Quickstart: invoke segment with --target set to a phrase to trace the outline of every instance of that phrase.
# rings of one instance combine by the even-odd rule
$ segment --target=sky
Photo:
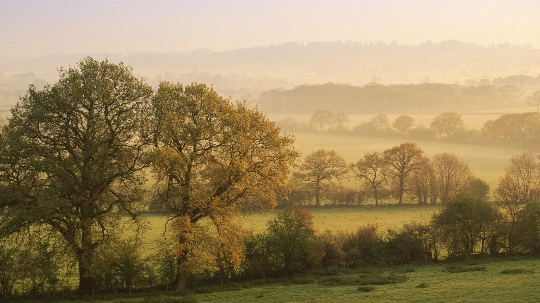
[[[145,52],[174,53],[203,49],[219,51],[293,42],[307,43],[321,41],[396,42],[400,44],[417,45],[427,41],[437,42],[451,40],[476,43],[485,46],[495,43],[528,44],[534,48],[540,48],[540,0],[335,0],[331,1],[305,0],[130,0],[0,0],[0,56],[23,56],[38,57],[56,54],[80,54]]]

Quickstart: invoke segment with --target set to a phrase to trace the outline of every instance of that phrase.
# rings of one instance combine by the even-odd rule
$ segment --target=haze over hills
[[[107,58],[112,62],[122,61],[134,68],[134,73],[145,78],[149,83],[155,86],[162,80],[185,83],[197,82],[212,85],[221,94],[234,99],[253,100],[266,91],[291,89],[297,86],[323,84],[328,82],[360,86],[370,83],[386,84],[416,84],[432,82],[450,84],[458,83],[465,86],[489,83],[494,79],[514,75],[523,75],[535,77],[540,73],[540,49],[533,49],[526,45],[496,44],[485,46],[452,40],[435,43],[428,41],[419,45],[403,45],[396,42],[386,44],[381,42],[369,43],[348,41],[301,43],[292,42],[283,44],[215,52],[204,50],[180,53],[91,54],[98,60]],[[24,93],[32,83],[39,87],[57,81],[57,68],[71,66],[87,55],[83,54],[53,55],[38,58],[22,57],[0,57],[0,102],[3,106],[15,103],[19,94]]]

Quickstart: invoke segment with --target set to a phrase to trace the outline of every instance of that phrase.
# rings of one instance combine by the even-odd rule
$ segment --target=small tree
[[[383,154],[386,160],[389,164],[391,168],[391,176],[392,176],[396,194],[398,198],[398,204],[403,204],[403,196],[407,189],[406,186],[408,179],[412,172],[423,169],[429,162],[429,159],[423,155],[423,150],[414,143],[407,142],[409,143],[404,143],[384,151]]]
[[[377,132],[381,132],[381,133],[385,131],[389,128],[389,120],[387,115],[385,114],[381,114],[372,118],[370,122],[375,128]]]
[[[352,163],[349,165],[351,170],[355,175],[357,179],[361,181],[373,192],[373,196],[375,199],[375,204],[379,205],[379,196],[387,181],[387,178],[390,172],[390,167],[386,158],[380,152],[373,152],[371,153],[365,154],[363,158],[359,159],[356,163]]]
[[[317,110],[312,116],[309,122],[311,124],[318,128],[319,131],[321,131],[327,126],[329,126],[335,123],[335,118],[334,114],[330,111],[326,110]]]
[[[474,177],[467,164],[452,153],[441,153],[443,154],[438,154],[433,157],[433,167],[435,180],[441,203],[446,204],[450,200],[467,192]]]
[[[530,96],[526,98],[526,100],[531,106],[535,106],[538,112],[540,112],[540,90],[537,90]]]
[[[271,264],[274,271],[279,274],[289,274],[302,271],[320,264],[320,261],[324,255],[324,247],[319,242],[315,234],[312,215],[304,209],[298,208],[287,208],[281,212],[272,220],[268,222],[267,230],[264,237],[265,242],[267,262]]]
[[[395,120],[392,126],[397,130],[403,134],[404,134],[414,126],[414,118],[410,116],[406,115],[399,115]]]
[[[456,132],[464,128],[464,123],[462,117],[462,115],[454,112],[445,112],[435,117],[431,124],[431,129],[438,134],[440,140],[443,134],[449,136]]]
[[[483,254],[488,248],[488,240],[495,229],[496,223],[500,218],[500,214],[495,206],[491,203],[468,197],[459,197],[449,202],[438,214],[433,215],[433,226],[439,233],[438,237],[444,245],[449,257],[458,257],[463,256],[468,257],[478,251]]]
[[[345,128],[344,124],[347,122],[349,122],[349,120],[348,116],[344,113],[338,113],[334,115],[334,120],[337,125],[337,127],[340,131],[341,130]]]
[[[308,190],[314,193],[316,201],[316,205],[321,206],[320,201],[323,188],[333,185],[333,179],[340,180],[348,171],[348,167],[346,161],[334,151],[327,151],[322,149],[312,153],[305,158],[298,171],[294,173],[293,177],[299,180],[301,180]]]
[[[540,156],[535,157],[532,153],[529,152],[514,156],[510,159],[510,166],[506,168],[505,176],[500,180],[496,191],[497,199],[510,217],[512,221],[515,221],[518,213],[531,201],[540,200]]]

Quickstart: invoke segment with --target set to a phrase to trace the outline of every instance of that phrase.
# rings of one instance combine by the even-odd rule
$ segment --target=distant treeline
[[[540,77],[518,76],[475,82],[471,79],[466,85],[433,83],[411,84],[398,84],[384,85],[373,83],[362,86],[328,83],[321,85],[304,85],[288,90],[272,90],[262,93],[257,101],[258,108],[265,112],[282,112],[300,114],[308,114],[320,109],[357,114],[398,113],[437,113],[450,110],[459,111],[502,106],[522,101],[526,96],[524,89],[540,88]]]

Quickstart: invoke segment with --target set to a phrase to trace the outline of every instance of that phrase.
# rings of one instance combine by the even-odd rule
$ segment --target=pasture
[[[340,231],[347,231],[354,232],[361,226],[369,224],[377,226],[380,232],[384,232],[390,229],[398,229],[405,224],[417,221],[426,221],[430,219],[432,214],[439,210],[439,206],[425,205],[405,205],[401,206],[393,205],[382,205],[377,207],[371,206],[331,207],[323,207],[319,208],[313,207],[307,209],[313,216],[314,228],[319,231],[329,230],[333,232]],[[242,213],[239,218],[245,229],[258,233],[266,229],[267,222],[274,217],[279,210],[261,213]],[[153,240],[157,239],[163,234],[165,224],[167,217],[163,215],[146,214],[142,216],[148,223],[148,227],[144,236],[144,246],[150,248],[153,246]]]
[[[363,268],[357,270],[347,269],[334,269],[310,271],[290,278],[257,280],[247,282],[201,287],[185,292],[161,292],[127,295],[106,295],[93,298],[87,297],[80,300],[68,300],[64,302],[107,302],[111,303],[148,302],[325,302],[497,302],[538,302],[540,298],[538,283],[540,279],[540,258],[521,258],[474,260],[466,262],[397,267]]]

